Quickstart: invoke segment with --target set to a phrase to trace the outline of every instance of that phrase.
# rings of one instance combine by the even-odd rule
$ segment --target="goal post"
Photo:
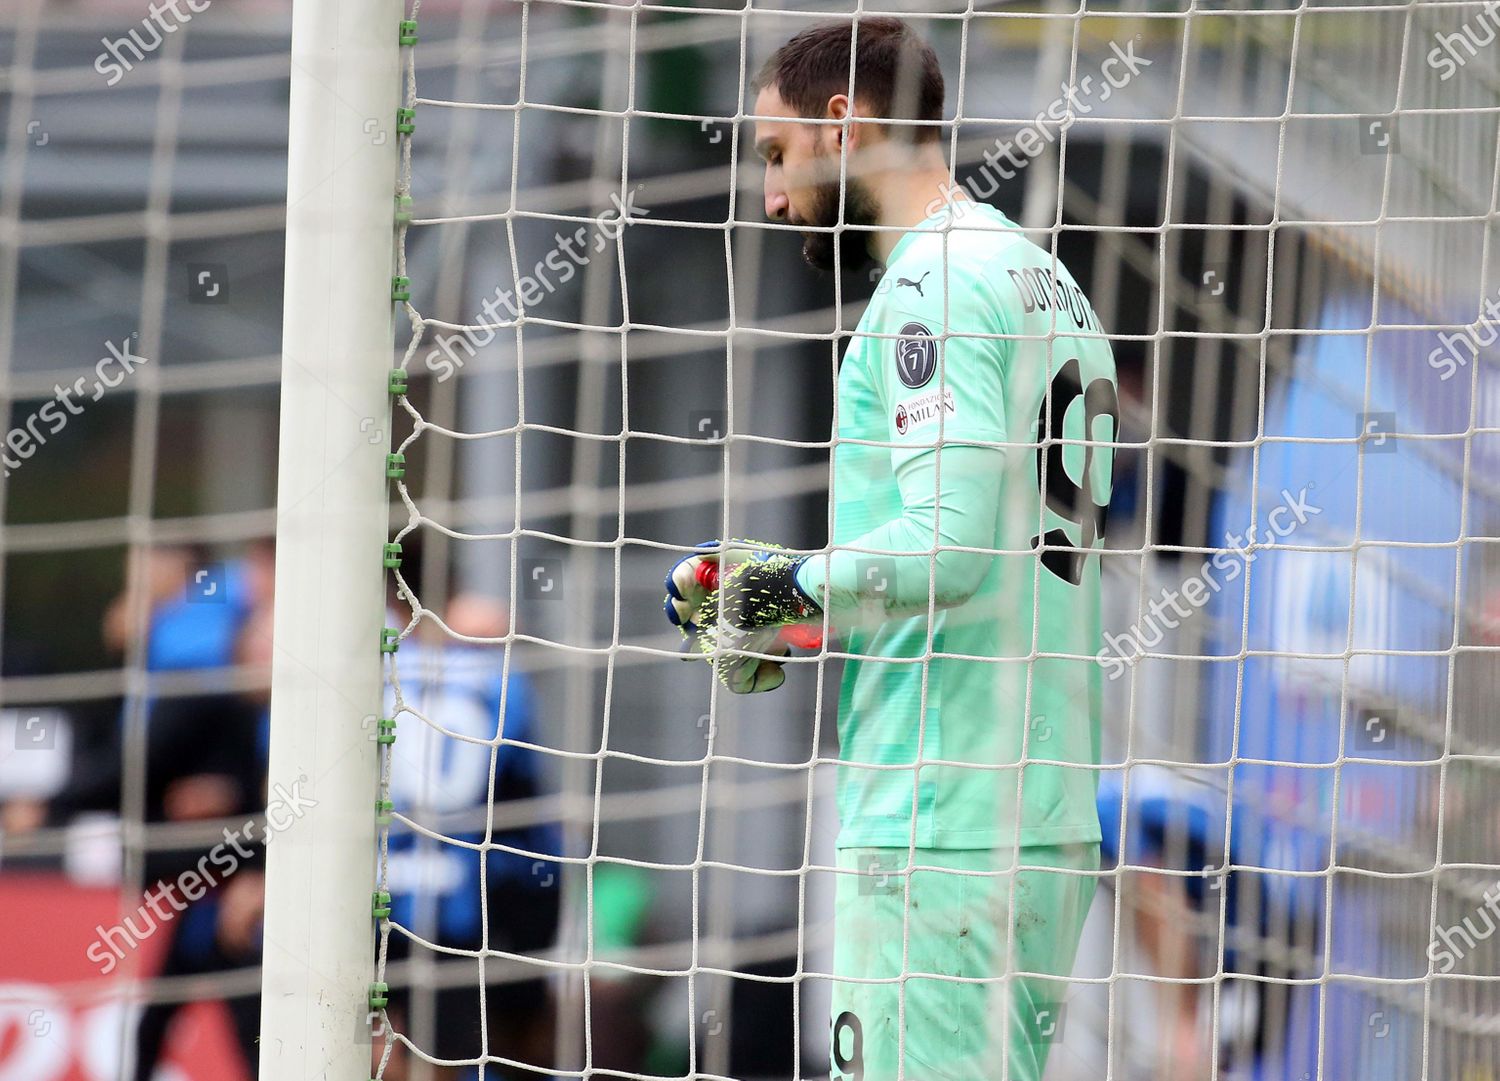
[[[275,658],[273,662],[269,799],[300,791],[301,801],[268,846],[260,1078],[270,1081],[367,1076],[370,1056],[367,1015],[373,972],[372,894],[378,747],[367,719],[379,713],[381,704],[382,544],[385,538],[384,441],[371,436],[388,428],[387,374],[392,346],[393,201],[398,165],[397,113],[400,87],[399,0],[296,0],[293,22],[276,562]]]

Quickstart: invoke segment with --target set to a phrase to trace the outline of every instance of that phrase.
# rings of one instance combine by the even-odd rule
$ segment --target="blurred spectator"
[[[147,821],[185,821],[248,816],[263,809],[265,765],[258,737],[263,706],[255,696],[224,692],[200,696],[166,698],[150,702],[147,726]],[[177,590],[161,596],[161,571],[147,576],[152,608],[145,653],[148,671],[227,668],[233,665],[257,598],[250,591],[255,557],[242,562],[215,563],[189,552]],[[171,940],[158,977],[215,974],[257,963],[259,954],[242,937],[222,935],[224,907],[243,912],[246,895],[259,892],[259,870],[243,863],[222,885],[194,903],[166,930]],[[137,1040],[136,1081],[150,1080],[180,1003],[160,1002],[149,1005],[142,1015]],[[225,999],[248,1068],[255,1070],[259,1029],[259,995]],[[149,852],[145,870],[147,883],[170,882],[198,863],[202,850]],[[132,597],[119,599],[106,617],[106,636],[120,631],[119,610],[129,614]],[[262,849],[252,846],[257,861]]]
[[[142,598],[150,615],[146,631],[146,668],[151,671],[219,668],[231,663],[235,641],[249,613],[250,600],[244,563],[212,561],[201,549],[175,546],[148,547],[128,568],[126,589],[106,609],[103,632],[107,647],[126,654],[135,637],[134,619]]]
[[[1277,948],[1278,928],[1296,919],[1286,913],[1273,920],[1263,875],[1242,869],[1248,858],[1241,837],[1245,815],[1233,814],[1226,859],[1224,796],[1152,768],[1134,770],[1128,799],[1116,783],[1102,786],[1099,802],[1105,865],[1130,866],[1129,872],[1112,880],[1122,902],[1121,929],[1129,930],[1140,967],[1127,968],[1160,978],[1125,1013],[1139,1012],[1154,1019],[1159,1041],[1140,1076],[1185,1081],[1209,1076],[1216,1068],[1223,1077],[1261,1077],[1268,1034],[1285,1024],[1267,995],[1265,977],[1286,978],[1285,945]],[[1130,1031],[1129,1017],[1110,1037],[1115,1055],[1129,1063],[1132,1047],[1142,1051],[1141,1030]],[[1221,966],[1227,978],[1216,988],[1211,979]],[[1234,979],[1237,973],[1259,978]]]
[[[240,562],[213,562],[188,547],[157,546],[138,551],[127,572],[126,588],[107,608],[101,632],[110,650],[126,654],[139,645],[148,672],[225,669],[231,666],[257,600],[259,556]],[[182,823],[233,818],[237,824],[263,808],[264,766],[258,736],[263,703],[252,696],[217,691],[201,695],[152,697],[146,704],[143,823]],[[238,873],[151,927],[169,940],[158,977],[219,973],[255,961],[239,925],[227,937],[221,933],[221,904],[229,898],[231,913],[242,913],[246,894],[258,888],[259,873],[241,864]],[[78,747],[66,788],[48,805],[8,806],[4,812],[7,829],[66,823],[85,811],[119,812],[124,797],[123,721],[111,727],[105,747]],[[145,854],[143,900],[166,889],[199,863],[208,845],[169,848],[154,844]],[[183,1002],[154,1002],[144,1010],[137,1035],[136,1081],[150,1081],[161,1054],[170,1024]],[[254,1070],[259,1022],[258,993],[225,1002],[248,1066]],[[136,640],[140,604],[145,606],[144,643]]]
[[[513,665],[507,673],[504,647],[459,642],[425,620],[396,654],[395,673],[405,711],[397,716],[395,686],[388,690],[387,709],[399,722],[391,775],[391,797],[398,811],[457,845],[392,825],[388,864],[393,922],[429,943],[467,951],[487,948],[509,954],[533,954],[551,947],[557,931],[560,887],[558,866],[549,857],[558,853],[559,831],[551,822],[494,829],[488,838],[493,847],[482,854],[469,846],[485,842],[487,806],[538,797],[544,791],[537,753],[517,744],[535,739],[532,687]],[[389,940],[389,959],[415,958],[435,964],[439,976],[431,1001],[435,1040],[423,1045],[439,1058],[474,1058],[485,1052],[546,1068],[552,1057],[553,1008],[543,967],[490,956],[481,970],[472,958],[421,954],[423,947],[393,926]],[[508,615],[497,602],[461,593],[448,603],[444,619],[455,634],[500,639],[508,632]],[[392,1010],[397,1024],[409,1032],[425,1013],[416,989],[393,982]],[[401,573],[420,598],[417,547],[409,542]],[[405,606],[393,590],[389,624],[405,626]],[[490,1040],[486,1050],[481,1041],[481,984]],[[478,1077],[476,1069],[439,1071],[443,1077]],[[485,1077],[513,1076],[488,1068]]]
[[[133,641],[132,613],[137,602],[147,604],[145,662],[148,672],[225,668],[232,663],[236,639],[250,612],[243,565],[206,562],[184,547],[155,547],[144,550],[130,566],[125,590],[109,605],[103,623],[102,634],[110,649],[124,653]],[[246,705],[236,696],[216,694],[200,698],[164,698],[148,703],[145,792],[146,822],[197,819],[235,814],[258,798],[262,785],[252,740],[246,753],[244,724],[228,723],[222,730],[199,722],[204,709],[225,709],[234,719],[242,716]],[[64,822],[79,812],[90,810],[118,811],[122,801],[121,726],[116,724],[108,748],[79,748],[65,790],[45,808],[6,808],[7,824],[23,819],[35,825]]]

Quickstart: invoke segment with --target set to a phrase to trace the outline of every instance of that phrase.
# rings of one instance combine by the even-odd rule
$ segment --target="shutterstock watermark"
[[[109,975],[124,957],[223,881],[230,877],[255,853],[245,842],[253,843],[259,824],[256,819],[247,819],[237,830],[223,829],[223,839],[199,859],[195,867],[184,871],[171,883],[159,883],[147,891],[135,914],[108,928],[97,924],[95,931],[97,940],[86,949],[85,956],[99,966],[102,975]],[[278,833],[287,829],[319,802],[300,793],[303,778],[293,783],[289,792],[280,784],[275,785],[265,815],[262,843],[267,843]]]
[[[1495,932],[1500,914],[1500,882],[1482,894],[1482,901],[1477,914],[1483,917],[1485,926],[1482,930],[1474,923],[1472,917],[1467,917],[1457,926],[1436,928],[1435,937],[1441,940],[1442,946],[1436,940],[1428,945],[1427,956],[1434,965],[1443,965],[1438,974],[1446,974],[1452,971],[1465,956],[1491,937]]]
[[[88,376],[79,376],[70,386],[54,385],[54,398],[46,402],[7,433],[0,451],[0,463],[7,479],[49,439],[62,431],[72,416],[81,415],[84,411],[82,401],[75,403],[74,396],[83,399],[87,385],[93,392],[87,401],[98,402],[107,390],[117,387],[141,365],[149,363],[148,359],[131,353],[131,341],[127,338],[118,345],[106,341],[108,354],[95,364],[94,379],[90,386]],[[40,430],[41,423],[47,426],[46,433]]]
[[[474,317],[475,327],[459,333],[437,335],[435,347],[425,356],[426,367],[437,375],[439,382],[445,382],[497,336],[499,324],[520,318],[522,310],[516,305],[534,306],[568,282],[590,262],[591,255],[603,252],[608,244],[618,239],[632,219],[649,216],[650,211],[634,206],[635,191],[630,191],[623,203],[617,195],[611,194],[612,207],[595,218],[597,230],[590,244],[586,225],[566,237],[560,232],[554,235],[555,247],[536,263],[531,274],[522,274],[513,290],[500,287],[481,306],[481,313]]]
[[[167,35],[175,33],[196,14],[202,13],[210,6],[211,0],[156,0],[148,6],[148,15],[142,20],[140,29],[131,29],[126,36],[118,39],[100,38],[104,49],[94,63],[95,70],[107,80],[106,86],[112,87],[162,45]],[[127,50],[134,60],[124,57]]]
[[[1427,360],[1429,366],[1439,371],[1441,380],[1448,380],[1462,367],[1466,367],[1471,359],[1477,359],[1480,350],[1492,346],[1500,335],[1500,304],[1493,296],[1483,300],[1481,315],[1475,323],[1456,332],[1442,331],[1438,337],[1440,345],[1429,353]]]
[[[1111,41],[1109,47],[1113,54],[1102,62],[1099,70],[1101,78],[1097,83],[1093,76],[1085,75],[1075,83],[1062,83],[1059,96],[1041,112],[1012,139],[997,138],[992,146],[981,155],[985,163],[974,177],[965,182],[964,190],[975,200],[986,199],[999,191],[1000,179],[1011,180],[1074,123],[1079,114],[1088,115],[1094,110],[1088,103],[1097,94],[1096,104],[1102,104],[1131,83],[1141,70],[1152,65],[1152,60],[1134,54],[1134,40],[1123,46]],[[929,217],[946,204],[955,207],[961,214],[963,201],[952,198],[960,188],[946,184],[941,194],[927,205],[925,212]],[[981,181],[989,186],[981,191]]]
[[[1447,81],[1471,59],[1478,55],[1479,50],[1494,43],[1500,26],[1500,0],[1486,0],[1480,11],[1454,34],[1434,33],[1433,38],[1436,44],[1426,55],[1428,66],[1440,72],[1440,80]]]
[[[1226,584],[1234,582],[1257,557],[1251,546],[1265,542],[1266,533],[1277,539],[1287,537],[1311,517],[1323,512],[1306,499],[1311,483],[1294,495],[1286,488],[1281,491],[1282,502],[1267,515],[1267,530],[1262,533],[1254,522],[1244,535],[1226,533],[1224,548],[1203,563],[1198,573],[1185,581],[1180,589],[1165,588],[1147,606],[1148,612],[1125,634],[1103,633],[1107,646],[1094,658],[1107,669],[1110,680],[1117,679],[1138,662],[1146,651],[1160,645],[1167,630],[1174,630],[1195,612],[1202,609]],[[1187,601],[1186,609],[1180,602]]]

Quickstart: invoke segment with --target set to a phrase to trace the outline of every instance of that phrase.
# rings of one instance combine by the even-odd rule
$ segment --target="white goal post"
[[[386,519],[383,465],[386,448],[368,432],[388,425],[387,381],[392,338],[391,301],[393,196],[398,167],[399,0],[298,0],[294,7],[279,470],[270,791],[300,789],[311,807],[268,847],[260,1078],[272,1081],[368,1076],[370,1049],[366,1019],[373,975],[372,893],[378,746],[363,719],[380,712],[381,549]]]

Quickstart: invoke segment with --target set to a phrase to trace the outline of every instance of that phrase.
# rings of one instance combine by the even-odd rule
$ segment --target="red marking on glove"
[[[696,580],[699,586],[710,591],[717,590],[719,576],[717,563],[705,561],[699,564],[695,573]]]
[[[790,645],[799,648],[814,650],[821,649],[823,642],[822,629],[820,625],[806,624],[791,624],[782,628],[779,637]]]

